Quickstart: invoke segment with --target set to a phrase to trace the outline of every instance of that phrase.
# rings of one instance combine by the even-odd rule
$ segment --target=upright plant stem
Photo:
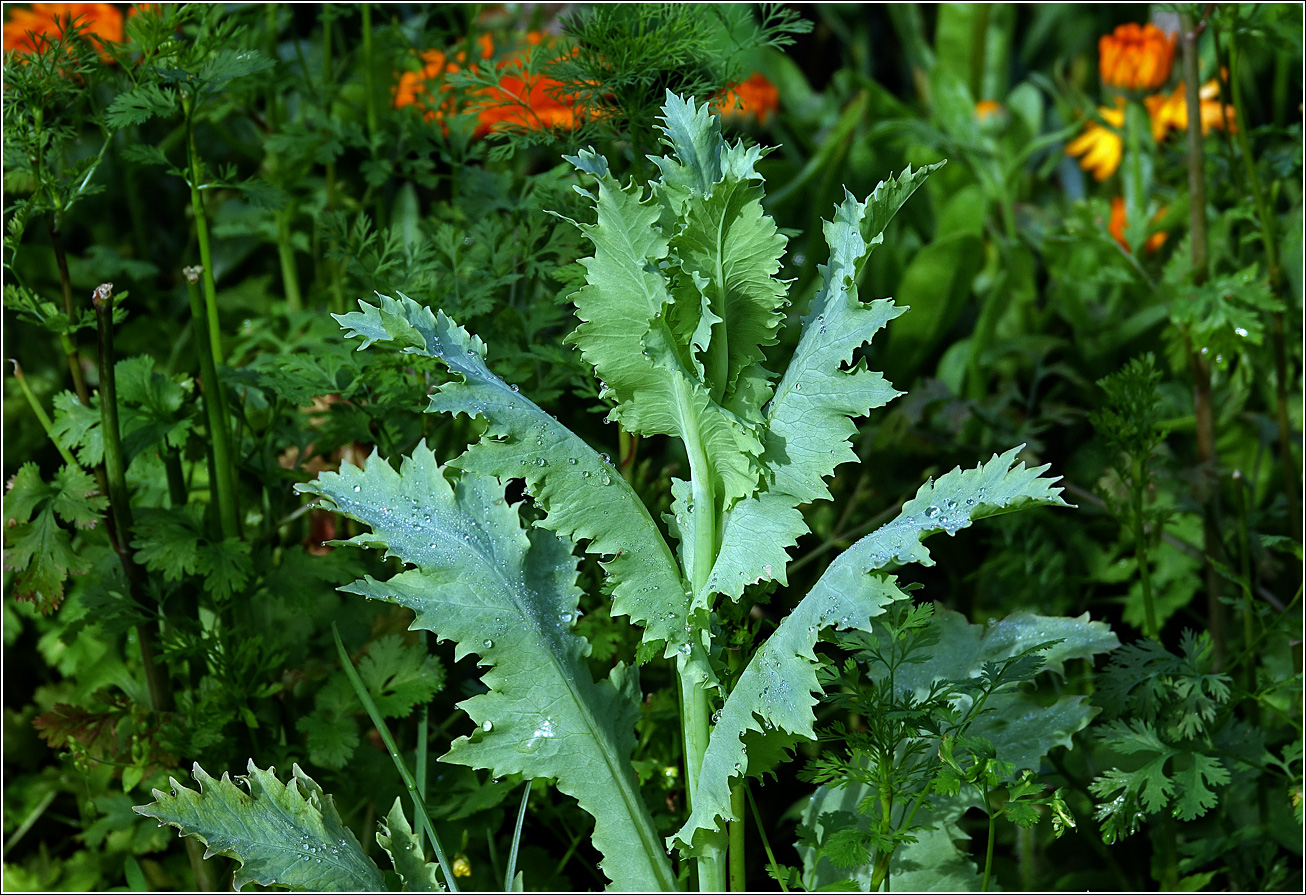
[[[515,890],[514,881],[521,836],[533,781],[527,779],[518,813],[505,876],[504,888],[505,892],[511,892]]]
[[[18,382],[26,400],[36,416],[46,434],[52,441],[62,457],[66,465],[78,469],[79,465],[69,450],[55,440],[52,434],[52,422],[42,406],[33,393],[17,360],[11,360],[14,371],[14,377]]]
[[[361,678],[344,646],[334,622],[332,630],[342,668],[381,737],[404,784],[416,805],[415,826],[425,830],[430,840],[449,891],[454,892],[458,891],[451,864],[431,822],[416,781],[410,772],[389,731],[384,719]]]
[[[202,347],[198,351],[205,388],[214,461],[211,479],[215,493],[222,538],[241,537],[240,521],[235,482],[235,458],[231,443],[230,420],[223,388],[215,370],[223,361],[217,309],[216,289],[206,213],[200,187],[202,172],[194,131],[193,107],[189,97],[183,97],[183,106],[186,121],[188,162],[187,178],[190,191],[200,257],[198,273],[203,283],[203,305],[200,305],[194,282],[188,274],[190,300],[199,344],[207,343],[207,351]]]
[[[1277,221],[1265,193],[1247,133],[1247,121],[1239,74],[1241,56],[1236,35],[1229,43],[1229,82],[1235,113],[1235,136],[1247,173],[1247,179],[1259,220],[1270,288],[1275,296],[1290,304],[1290,297],[1286,293],[1282,267],[1278,256]],[[1292,459],[1292,436],[1288,418],[1287,385],[1288,376],[1285,346],[1284,317],[1282,310],[1272,313],[1271,338],[1274,352],[1276,416],[1284,489],[1288,502],[1288,515],[1295,537],[1301,534],[1300,504],[1297,486],[1297,468]]]
[[[1197,35],[1191,15],[1184,13],[1179,17],[1188,119],[1187,142],[1190,213],[1192,278],[1194,286],[1202,286],[1209,274],[1209,262],[1204,174],[1204,155],[1201,128]],[[1210,366],[1184,337],[1194,384],[1194,398],[1198,460],[1204,475],[1214,478],[1217,466],[1214,424],[1212,408]],[[1220,542],[1220,532],[1213,514],[1218,498],[1218,488],[1213,487],[1213,496],[1203,518],[1205,576],[1209,625],[1217,668],[1224,659],[1226,636],[1223,605],[1219,600],[1220,580],[1213,561],[1214,552]]]
[[[49,232],[60,282],[65,314],[71,320],[75,318],[70,279],[60,226],[61,215],[56,212],[49,224]],[[80,402],[86,407],[91,406],[89,392],[76,348],[69,333],[61,333],[60,338],[76,393]]]
[[[120,436],[114,369],[112,284],[104,284],[96,288],[93,303],[96,315],[99,355],[101,424],[106,477],[110,504],[109,513],[113,523],[110,532],[112,545],[120,560],[131,596],[142,608],[146,608],[142,599],[143,575],[131,555],[129,545],[133,523],[129,494],[125,478],[126,463]],[[136,625],[137,636],[151,707],[155,711],[166,711],[172,708],[171,692],[166,679],[166,671],[156,663],[152,632],[149,622]]]
[[[987,841],[985,863],[980,892],[988,892],[990,883],[993,861],[996,820],[994,809],[991,804],[988,786],[985,784],[982,789],[983,799],[987,816]]]
[[[205,332],[207,327],[202,300],[196,282],[202,272],[193,267],[185,269],[199,355],[201,381],[205,397],[205,408],[212,449],[212,464],[208,473],[218,511],[219,525],[223,538],[239,536],[235,496],[235,488],[230,441],[230,429],[222,388],[217,376],[215,359],[206,348]]]
[[[303,307],[302,297],[293,249],[291,221],[294,210],[292,202],[288,202],[287,206],[276,213],[277,239],[278,253],[283,283],[283,288],[287,302],[287,310],[292,313],[300,312]]]
[[[363,59],[365,94],[365,116],[369,145],[369,153],[373,162],[377,159],[378,149],[377,136],[379,128],[375,93],[373,35],[371,11],[371,4],[361,3]],[[384,224],[384,198],[379,192],[376,197],[375,224],[379,230]]]
[[[329,109],[334,94],[333,85],[334,76],[333,57],[333,27],[334,19],[330,13],[330,4],[324,4],[322,18],[323,41],[322,58],[322,93],[324,104]],[[331,284],[332,306],[336,313],[343,314],[347,311],[344,289],[342,265],[337,257],[324,260],[327,281]],[[335,211],[336,199],[336,173],[335,160],[325,164],[325,193],[326,211]],[[332,255],[339,244],[332,240],[330,247]]]
[[[693,642],[678,657],[678,673],[680,686],[687,787],[691,800],[696,789],[710,734],[709,695],[703,684],[712,676],[707,655],[701,643]],[[695,432],[691,430],[683,437],[691,468],[692,506],[687,510],[693,515],[694,537],[689,566],[685,571],[695,594],[705,586],[715,559],[717,518],[715,493],[712,484],[712,471],[703,445]],[[727,845],[727,830],[706,833],[707,842],[697,862],[700,891],[724,891],[727,883],[725,862]],[[689,419],[688,394],[679,396]],[[697,635],[705,621],[691,621]]]
[[[1144,520],[1144,495],[1146,488],[1144,469],[1144,459],[1140,457],[1132,457],[1132,480],[1131,495],[1133,503],[1132,522],[1136,560],[1144,601],[1146,630],[1144,636],[1159,640],[1159,628],[1154,603]]]
[[[731,786],[731,810],[736,819],[729,822],[729,885],[732,892],[747,892],[745,857],[745,812],[744,784],[742,781]]]

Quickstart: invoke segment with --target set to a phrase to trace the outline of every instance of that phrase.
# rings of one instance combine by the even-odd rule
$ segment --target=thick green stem
[[[677,668],[680,690],[688,801],[691,809],[693,795],[696,790],[711,730],[708,692],[701,683],[709,679],[710,667],[706,652],[699,644],[692,644],[689,649],[682,648],[677,660]],[[697,866],[700,891],[726,891],[726,864],[727,832],[723,830],[704,834],[707,841],[697,862]]]
[[[744,784],[742,781],[731,788],[731,810],[736,819],[729,822],[729,887],[732,892],[747,892],[745,858],[745,812]]]
[[[705,587],[715,556],[717,522],[712,469],[697,431],[688,425],[682,436],[690,464],[692,505],[686,509],[692,518],[693,542],[685,544],[688,569],[684,569],[693,593],[698,594]],[[687,785],[691,800],[696,789],[710,734],[709,695],[703,684],[712,677],[707,654],[696,638],[682,648],[678,661]],[[723,830],[707,834],[709,841],[698,860],[699,885],[701,891],[724,891],[727,882],[725,865],[727,833]],[[688,407],[688,395],[679,383],[682,419],[693,419]],[[707,619],[691,619],[695,635],[708,626]]]
[[[891,784],[892,772],[892,756],[886,757],[881,755],[877,763],[877,787],[880,804],[879,831],[886,838],[892,833],[893,789]],[[881,891],[889,874],[890,865],[894,849],[890,847],[875,851],[870,888],[872,892]]]
[[[186,137],[188,164],[187,180],[190,193],[200,255],[205,303],[206,330],[208,335],[211,353],[215,363],[220,365],[223,361],[215,284],[207,218],[201,190],[202,167],[200,162],[194,130],[193,109],[189,98],[182,98],[186,119]]]
[[[192,267],[183,270],[188,282],[188,291],[196,336],[200,364],[201,384],[204,390],[205,406],[211,444],[210,483],[218,510],[219,527],[223,538],[240,536],[235,495],[234,466],[230,440],[230,430],[222,386],[217,377],[215,358],[205,348],[204,334],[207,326],[203,305],[196,282],[201,272]]]
[[[129,547],[133,523],[129,494],[125,478],[126,461],[121,441],[114,370],[112,285],[104,284],[96,288],[93,300],[97,325],[100,384],[99,391],[104,462],[104,473],[108,488],[111,543],[122,566],[131,598],[144,609],[145,605],[141,597],[144,588],[143,574],[131,555]],[[137,636],[151,707],[155,711],[167,711],[172,709],[171,693],[166,677],[166,671],[156,663],[153,636],[149,622],[136,625]]]

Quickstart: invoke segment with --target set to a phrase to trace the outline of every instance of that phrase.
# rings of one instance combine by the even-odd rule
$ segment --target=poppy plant
[[[1152,24],[1127,23],[1117,27],[1111,34],[1102,36],[1099,41],[1099,71],[1104,84],[1121,89],[1139,91],[1154,91],[1163,86],[1170,77],[1176,45],[1176,36],[1167,34]]]

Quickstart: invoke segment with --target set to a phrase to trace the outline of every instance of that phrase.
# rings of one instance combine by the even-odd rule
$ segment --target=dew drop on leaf
[[[568,460],[568,464],[571,465],[576,465],[579,461],[575,458],[569,458]]]
[[[486,719],[481,725],[481,730],[487,733],[492,731],[494,726],[492,721]]]
[[[543,458],[538,458],[535,462],[536,467],[544,467],[547,465],[547,461]]]
[[[494,644],[495,643],[491,640],[488,639],[484,641],[482,645],[484,649],[489,649],[493,648]]]
[[[931,505],[925,509],[925,516],[932,519],[938,516],[941,511],[939,507],[934,505]]]
[[[519,392],[519,386],[513,383],[510,387],[511,391],[515,393]]]
[[[362,491],[361,490],[361,486],[360,485],[356,485],[353,487],[353,491],[357,493]]]
[[[601,478],[602,485],[610,485],[612,480],[609,476],[605,475]]]

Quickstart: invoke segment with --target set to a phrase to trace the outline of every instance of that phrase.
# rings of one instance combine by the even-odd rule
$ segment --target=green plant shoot
[[[551,779],[595,818],[593,844],[603,857],[601,868],[617,889],[666,890],[679,887],[668,851],[694,863],[701,890],[726,888],[727,824],[741,819],[731,788],[774,767],[797,741],[815,739],[813,707],[821,690],[814,647],[824,630],[873,631],[873,619],[906,595],[884,569],[891,563],[933,562],[921,539],[942,530],[954,534],[977,519],[1032,505],[1064,505],[1051,480],[1017,462],[1014,448],[973,469],[957,469],[925,484],[897,515],[836,558],[728,685],[715,611],[760,581],[785,585],[789,550],[808,529],[800,506],[831,497],[826,482],[840,463],[855,461],[853,420],[900,394],[858,354],[887,323],[907,310],[886,299],[862,302],[856,290],[860,272],[892,217],[938,165],[901,172],[861,202],[848,193],[824,229],[829,254],[792,355],[778,374],[763,366],[785,320],[788,285],[778,277],[786,241],[762,207],[761,149],[726,142],[708,108],[667,93],[661,129],[668,153],[652,160],[660,174],[650,185],[617,182],[603,157],[586,150],[569,159],[583,175],[595,220],[579,225],[592,245],[583,286],[571,296],[580,322],[571,338],[615,405],[609,417],[633,434],[677,438],[688,457],[689,479],[673,479],[665,530],[609,459],[489,369],[486,345],[446,316],[400,294],[337,317],[350,336],[441,360],[452,376],[431,395],[428,411],[483,419],[480,440],[444,466],[422,442],[396,471],[379,455],[296,487],[370,528],[347,543],[383,549],[406,567],[387,581],[363,578],[343,590],[412,608],[415,627],[456,642],[456,656],[478,655],[488,690],[459,704],[477,725],[441,758],[503,775]],[[576,545],[602,559],[613,610],[641,628],[645,652],[676,662],[690,814],[665,841],[652,821],[630,764],[641,693],[636,667],[621,661],[596,681],[585,663],[590,644],[573,630],[578,604]],[[202,811],[183,815],[161,799],[141,811],[208,838]],[[504,488],[518,478],[544,516],[528,530]],[[190,803],[235,799],[220,786]],[[259,806],[241,804],[252,823]],[[228,852],[253,866],[237,845]]]

